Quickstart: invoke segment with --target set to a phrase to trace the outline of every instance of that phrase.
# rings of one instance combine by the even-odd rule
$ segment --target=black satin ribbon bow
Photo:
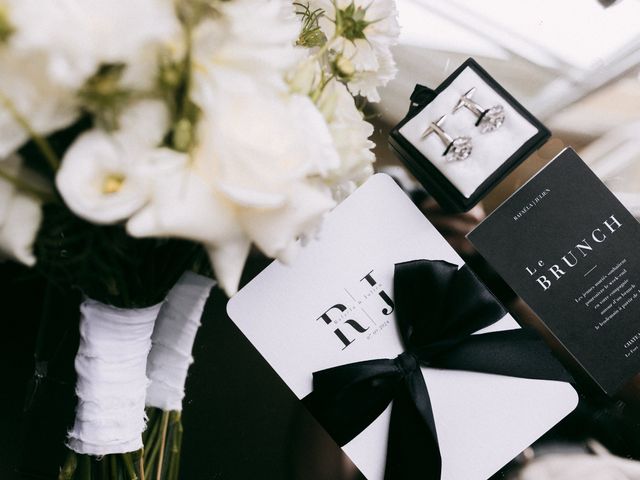
[[[395,265],[394,283],[396,318],[406,352],[393,359],[383,359],[358,362],[315,372],[313,376],[314,391],[304,399],[305,404],[340,446],[345,445],[364,430],[393,402],[389,432],[385,476],[385,480],[440,479],[442,463],[435,423],[428,391],[420,367],[425,366],[436,368],[480,372],[535,379],[573,381],[570,376],[537,335],[528,328],[472,335],[471,334],[498,321],[507,313],[493,296],[465,265],[461,268],[444,261],[418,260]]]

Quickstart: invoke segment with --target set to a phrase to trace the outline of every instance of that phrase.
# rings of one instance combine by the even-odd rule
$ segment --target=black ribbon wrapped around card
[[[526,328],[478,334],[473,333],[498,321],[506,314],[505,310],[466,265],[461,268],[444,261],[416,260],[395,265],[394,283],[396,316],[405,351],[396,358],[364,361],[331,368],[313,373],[314,391],[302,400],[339,445],[345,445],[362,432],[393,402],[389,432],[385,476],[385,480],[440,479],[442,462],[434,417],[427,387],[420,367],[470,371],[526,378],[572,382],[572,378],[536,333]]]

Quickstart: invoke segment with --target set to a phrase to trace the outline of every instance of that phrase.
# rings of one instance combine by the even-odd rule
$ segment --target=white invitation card
[[[462,267],[463,261],[390,177],[378,173],[328,215],[319,238],[303,248],[294,262],[287,265],[275,261],[229,301],[229,316],[300,399],[312,392],[312,373],[322,369],[370,359],[393,358],[404,351],[396,326],[392,304],[394,264],[419,259],[444,260]],[[574,409],[579,398],[572,386],[563,382],[510,377],[490,374],[422,368],[431,399],[442,458],[442,480],[487,479]],[[381,480],[384,475],[390,407],[343,449],[369,480]],[[486,330],[503,330],[520,328],[509,314]]]

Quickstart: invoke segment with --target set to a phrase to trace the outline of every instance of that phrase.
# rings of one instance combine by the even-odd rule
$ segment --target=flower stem
[[[60,160],[47,140],[36,132],[31,126],[27,118],[24,117],[17,109],[12,101],[0,90],[0,105],[4,106],[9,112],[17,123],[25,130],[33,141],[49,164],[49,165],[53,171],[57,171],[60,165]]]
[[[312,58],[316,59],[320,59],[330,48],[332,44],[341,36],[336,32],[332,38],[327,40],[324,45],[321,46],[318,51],[313,54]]]
[[[148,428],[143,437],[145,447],[144,454],[144,467],[146,478],[150,480],[178,480],[179,476],[180,458],[183,430],[180,411],[165,411],[152,407],[147,407],[147,414],[149,419]]]
[[[39,189],[18,177],[9,174],[0,168],[0,178],[5,180],[12,184],[18,189],[23,191],[45,202],[55,201],[55,196],[48,192]]]
[[[100,480],[109,480],[108,478],[109,472],[108,468],[109,464],[108,465],[108,460],[105,456],[100,459],[96,461],[99,463],[100,471]]]
[[[159,410],[155,409],[150,409],[149,420],[149,424],[152,425],[144,441],[146,450],[144,460],[145,466],[145,470],[151,478],[153,476],[155,460],[159,452],[159,434],[161,422],[158,420]]]
[[[119,480],[117,461],[117,459],[116,455],[109,455],[110,469],[110,480]]]
[[[162,416],[162,431],[158,464],[158,468],[156,476],[156,480],[161,480],[163,467],[164,455],[169,417],[169,411],[163,411]]]
[[[181,448],[183,431],[181,420],[181,412],[176,411],[172,413],[173,426],[172,441],[169,465],[170,465],[167,480],[178,480]]]
[[[122,459],[125,466],[126,471],[129,476],[129,480],[139,480],[138,476],[136,473],[131,453],[125,453],[121,455]]]
[[[78,461],[77,476],[73,476],[79,480],[91,480],[91,457],[88,455],[80,455]]]
[[[141,480],[145,480],[144,456],[144,455],[144,449],[140,451],[140,456],[136,459],[136,463],[138,466],[140,474],[140,478]]]
[[[58,480],[68,480],[72,479],[77,467],[77,457],[74,451],[69,451],[67,457],[63,466],[60,471],[58,476]]]

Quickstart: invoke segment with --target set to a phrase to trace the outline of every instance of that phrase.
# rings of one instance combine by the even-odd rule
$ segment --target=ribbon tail
[[[387,449],[387,458],[385,470],[385,480],[440,480],[442,463],[434,418],[429,394],[420,368],[404,379],[404,388],[400,388],[393,401]]]
[[[303,403],[312,414],[340,446],[344,446],[368,427],[390,404],[402,380],[392,360],[382,359],[355,363],[328,369],[314,373],[314,390],[303,399]]]
[[[562,381],[575,384],[573,377],[555,357],[543,340],[533,331],[527,328],[512,330],[493,332],[469,336],[442,355],[435,357],[432,362],[432,367],[454,370],[462,370],[503,375],[523,378]]]

